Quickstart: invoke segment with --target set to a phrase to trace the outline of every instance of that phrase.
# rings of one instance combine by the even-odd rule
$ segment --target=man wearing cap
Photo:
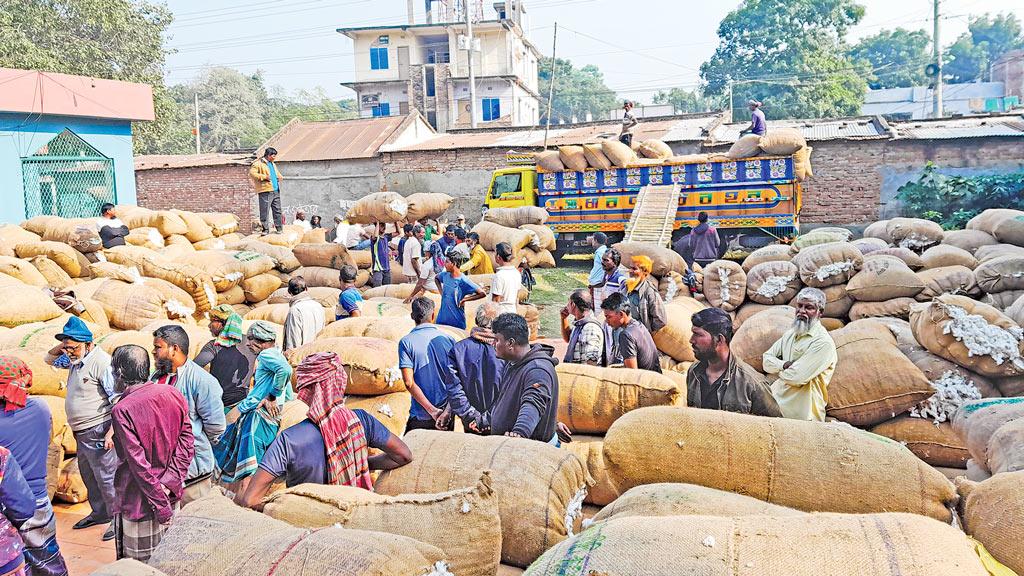
[[[466,229],[466,218],[464,214],[458,214],[456,217],[456,226],[463,229]]]
[[[746,134],[755,134],[762,137],[766,132],[766,118],[764,113],[761,109],[764,103],[752,99],[748,101],[748,108],[751,113],[751,123],[746,129],[741,132],[741,135]]]
[[[62,331],[56,338],[60,344],[45,354],[47,364],[68,368],[68,372],[65,406],[68,422],[78,446],[78,465],[87,490],[91,513],[74,525],[75,530],[111,522],[114,502],[114,475],[117,465],[117,456],[113,449],[111,422],[111,411],[115,394],[113,379],[110,372],[111,356],[93,344],[93,335],[83,320],[73,316],[69,318]],[[103,540],[113,539],[114,533],[111,525],[104,534]]]
[[[782,413],[765,378],[753,368],[731,353],[730,345],[733,334],[732,320],[726,311],[716,308],[707,308],[692,315],[693,330],[690,340],[697,361],[687,373],[687,383],[688,389],[687,402],[690,407],[736,412],[763,416],[782,417]]]

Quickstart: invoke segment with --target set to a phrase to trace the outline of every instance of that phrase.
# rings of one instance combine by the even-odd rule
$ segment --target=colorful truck
[[[700,211],[709,213],[709,223],[718,228],[723,242],[749,249],[798,234],[801,203],[801,185],[794,173],[794,159],[790,157],[762,157],[734,160],[717,159],[685,163],[666,162],[635,167],[556,172],[546,172],[534,165],[531,154],[508,153],[509,167],[493,171],[483,209],[535,205],[545,208],[549,215],[548,224],[557,234],[559,252],[570,253],[586,248],[587,237],[597,231],[605,232],[613,242],[624,238],[637,205],[644,202],[643,189],[671,187],[669,202],[659,209],[663,215],[666,233],[677,237],[696,224]],[[672,206],[676,208],[674,218],[668,213]]]

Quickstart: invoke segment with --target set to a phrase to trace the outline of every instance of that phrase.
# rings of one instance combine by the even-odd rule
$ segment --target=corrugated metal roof
[[[5,112],[99,118],[138,121],[151,121],[155,119],[151,85],[39,71],[0,68],[0,112]]]
[[[898,123],[891,124],[898,139],[926,139],[930,140],[993,137],[1024,137],[1024,115],[1002,115],[1000,116],[968,117],[930,121],[922,121]]]
[[[266,143],[260,150],[273,146],[278,151],[277,162],[317,161],[368,158],[377,156],[381,146],[389,142],[403,126],[417,118],[417,113],[406,116],[394,116],[377,118],[322,122],[300,121],[294,120],[285,126]]]
[[[253,162],[255,158],[255,154],[238,154],[206,153],[208,154],[176,155],[153,155],[135,156],[134,161],[134,170],[139,171],[144,170],[186,168],[228,165],[247,165]]]
[[[889,138],[885,125],[874,116],[833,119],[796,120],[776,120],[768,119],[768,128],[785,127],[799,129],[808,141],[846,140],[847,139],[884,139]],[[710,137],[706,144],[710,146],[734,143],[739,137],[740,131],[748,127],[750,122],[724,124],[711,131]]]

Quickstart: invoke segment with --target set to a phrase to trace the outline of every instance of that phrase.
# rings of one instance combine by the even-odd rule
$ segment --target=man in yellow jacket
[[[258,198],[260,218],[263,229],[263,234],[270,234],[275,228],[278,232],[282,231],[284,224],[281,206],[281,200],[279,182],[283,178],[278,170],[275,161],[277,153],[276,149],[268,147],[261,158],[257,159],[251,166],[249,175]],[[271,211],[273,212],[273,227],[270,219]]]
[[[480,244],[480,239],[478,233],[472,232],[467,235],[467,244],[470,248],[470,259],[460,267],[461,271],[468,274],[493,274],[494,270],[492,262],[488,254]]]
[[[795,304],[796,314],[793,325],[762,357],[765,373],[777,375],[777,379],[772,385],[772,392],[785,418],[824,421],[828,396],[827,388],[837,363],[837,354],[834,342],[819,320],[826,303],[826,296],[820,289],[807,287],[797,295]]]

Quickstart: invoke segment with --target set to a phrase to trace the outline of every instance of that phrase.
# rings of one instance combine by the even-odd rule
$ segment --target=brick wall
[[[183,168],[139,170],[135,172],[138,205],[152,209],[179,209],[198,212],[231,212],[240,218],[240,231],[244,234],[251,232],[253,224],[258,220],[256,202],[248,176],[248,165],[222,165]]]

